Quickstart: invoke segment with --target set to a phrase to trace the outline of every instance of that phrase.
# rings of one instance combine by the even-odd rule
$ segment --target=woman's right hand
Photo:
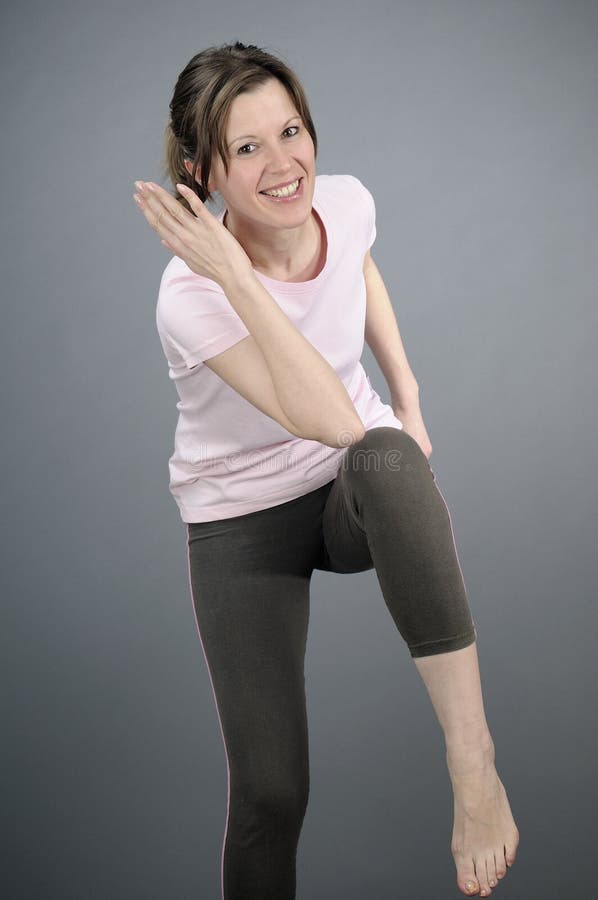
[[[195,214],[190,213],[163,188],[150,182],[134,182],[139,192],[134,197],[150,225],[162,239],[162,243],[185,262],[191,270],[216,282],[222,286],[227,280],[252,270],[251,261],[240,244],[226,228],[205,206],[193,191],[184,185],[176,185],[180,193],[187,201]]]

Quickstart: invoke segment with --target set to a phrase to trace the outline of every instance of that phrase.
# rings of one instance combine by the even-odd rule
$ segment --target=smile
[[[293,201],[299,198],[303,195],[303,176],[288,185],[287,187],[270,192],[260,191],[260,194],[266,197],[269,201],[281,203]]]

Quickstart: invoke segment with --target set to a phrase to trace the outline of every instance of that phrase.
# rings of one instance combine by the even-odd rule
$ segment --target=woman
[[[137,182],[136,203],[173,255],[162,276],[157,309],[158,333],[181,400],[169,481],[188,533],[189,575],[197,625],[212,684],[228,763],[229,794],[221,873],[223,900],[286,900],[295,897],[297,847],[310,789],[303,664],[309,612],[309,585],[313,570],[349,573],[375,569],[388,608],[426,686],[445,737],[447,763],[454,795],[454,823],[451,846],[460,891],[488,897],[515,858],[519,837],[504,788],[494,766],[494,748],[483,707],[474,627],[455,547],[449,513],[428,461],[431,449],[419,406],[417,383],[408,365],[386,288],[369,251],[376,235],[374,199],[359,179],[349,175],[315,175],[316,133],[298,78],[283,62],[258,48],[237,43],[199,52],[180,74],[172,97],[167,135],[167,171],[177,190],[174,197],[156,184]],[[379,362],[391,390],[392,407],[381,402],[360,363],[364,336]],[[218,191],[225,209],[216,217],[203,206]]]

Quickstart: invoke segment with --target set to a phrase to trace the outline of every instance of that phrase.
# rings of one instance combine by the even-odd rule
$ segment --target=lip
[[[304,176],[296,176],[296,177],[284,183],[281,183],[262,190],[260,193],[264,193],[264,191],[278,189],[288,186],[298,180],[300,181]],[[301,187],[301,185],[298,186]]]

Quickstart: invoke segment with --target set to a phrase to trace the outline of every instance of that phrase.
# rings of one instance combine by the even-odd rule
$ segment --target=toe
[[[505,877],[507,870],[505,859],[504,850],[504,845],[503,848],[495,850],[494,856],[495,858],[495,871],[497,879],[499,880]]]
[[[459,889],[467,896],[473,896],[478,894],[479,888],[478,880],[476,876],[474,863],[472,857],[466,861],[460,862],[457,867],[457,882]]]
[[[505,844],[505,857],[506,863],[509,867],[513,865],[515,861],[517,848],[519,841],[519,836],[517,831],[515,837],[510,841]]]
[[[487,897],[491,895],[491,890],[488,879],[486,864],[486,857],[482,855],[476,862],[476,874],[480,887],[480,891],[479,893],[480,897]]]
[[[494,853],[492,852],[486,861],[487,870],[488,876],[488,882],[491,888],[495,888],[498,882],[498,878],[496,870],[496,866],[495,857]]]

